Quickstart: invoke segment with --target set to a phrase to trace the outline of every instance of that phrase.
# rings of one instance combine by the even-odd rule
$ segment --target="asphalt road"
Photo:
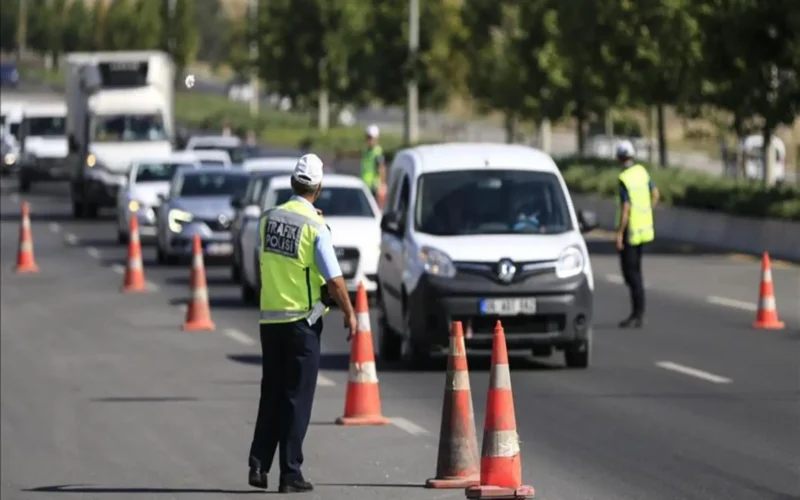
[[[40,185],[29,195],[39,275],[18,277],[11,272],[16,252],[19,204],[13,181],[3,182],[0,219],[2,399],[0,497],[5,499],[76,498],[239,498],[253,492],[245,483],[247,451],[255,417],[260,373],[255,310],[243,306],[226,266],[209,264],[208,277],[215,332],[189,334],[180,330],[188,288],[188,267],[157,267],[152,248],[144,248],[144,264],[151,292],[133,297],[119,293],[125,249],[116,244],[113,218],[88,223],[71,219],[64,185]],[[800,496],[800,372],[800,270],[779,264],[774,270],[778,305],[787,330],[775,332],[751,330],[759,276],[759,264],[726,255],[700,254],[676,245],[658,244],[646,259],[649,323],[642,331],[620,331],[613,326],[627,311],[627,292],[619,283],[617,260],[608,241],[598,235],[590,240],[596,277],[594,365],[587,371],[563,370],[560,356],[549,360],[515,359],[512,368],[517,420],[522,441],[524,478],[537,489],[537,498],[552,500],[790,500]],[[323,368],[306,448],[306,474],[318,487],[316,493],[298,497],[330,500],[463,498],[462,491],[426,491],[420,485],[434,474],[443,382],[443,366],[413,373],[396,366],[379,365],[384,412],[395,424],[384,428],[341,428],[330,424],[343,411],[348,348],[338,312],[328,315],[323,336]],[[486,358],[470,359],[476,421],[482,425],[488,379]]]

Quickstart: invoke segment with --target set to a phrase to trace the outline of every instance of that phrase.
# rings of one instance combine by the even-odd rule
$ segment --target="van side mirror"
[[[577,214],[578,218],[579,226],[581,232],[584,233],[590,232],[598,227],[597,217],[595,212],[587,210],[579,210]]]
[[[382,217],[381,222],[381,231],[397,235],[401,234],[405,229],[403,226],[401,219],[401,214],[397,212],[388,212]]]
[[[261,211],[259,205],[249,205],[243,209],[243,213],[244,217],[250,220],[254,220],[259,219],[261,215]]]

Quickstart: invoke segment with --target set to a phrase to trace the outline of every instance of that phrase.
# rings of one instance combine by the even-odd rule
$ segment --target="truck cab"
[[[125,185],[128,166],[139,158],[168,155],[173,149],[174,127],[173,106],[174,65],[167,54],[154,52],[119,52],[73,53],[67,55],[67,78],[69,162],[73,211],[76,218],[95,217],[101,207],[115,207],[118,190]]]

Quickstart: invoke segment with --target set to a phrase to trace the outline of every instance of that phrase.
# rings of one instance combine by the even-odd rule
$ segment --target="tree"
[[[194,22],[195,18],[195,7],[194,0],[175,0],[173,13],[169,23],[165,23],[165,27],[169,27],[171,37],[173,41],[172,45],[172,49],[170,53],[178,69],[177,75],[180,75],[187,66],[193,62],[197,54],[198,42],[198,32],[197,27]]]
[[[105,29],[100,50],[126,50],[133,44],[138,36],[133,21],[135,19],[134,0],[113,0],[108,5],[105,20]]]
[[[132,36],[129,44],[126,49],[129,50],[154,50],[159,48],[163,39],[164,26],[162,16],[162,8],[160,3],[165,3],[169,4],[169,2],[154,2],[151,0],[134,0],[131,9],[133,14],[132,19]]]
[[[91,13],[91,18],[86,28],[90,29],[92,34],[90,46],[90,50],[97,51],[104,50],[107,46],[106,41],[108,28],[106,24],[109,6],[108,5],[108,0],[95,0]]]
[[[17,49],[17,34],[18,26],[19,0],[0,0],[0,12],[2,12],[2,16],[0,16],[0,50],[7,52],[11,52]]]
[[[89,17],[90,13],[82,0],[72,0],[67,7],[63,19],[63,27],[61,35],[62,43],[64,52],[71,52],[84,50],[88,49],[91,43],[91,38],[90,31],[86,29],[86,21]]]
[[[254,62],[251,57],[249,44],[251,39],[250,21],[245,17],[241,18],[226,18],[224,23],[226,35],[227,56],[226,61],[231,68],[235,73],[240,75],[249,74],[254,68]]]
[[[54,0],[46,0],[37,5],[36,9],[32,11],[30,3],[28,6],[28,12],[26,17],[27,25],[27,39],[28,47],[43,56],[48,54],[57,43],[61,22],[61,14],[57,13],[54,8]]]

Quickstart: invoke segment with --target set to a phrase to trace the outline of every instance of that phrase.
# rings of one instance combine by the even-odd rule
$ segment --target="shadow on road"
[[[211,488],[160,488],[156,487],[148,488],[99,487],[78,484],[76,485],[62,485],[44,486],[21,490],[27,492],[70,493],[99,494],[179,494],[262,494],[269,493],[262,490],[250,489],[234,490],[230,490]]]
[[[229,276],[206,276],[206,280],[207,286],[221,286],[232,285],[233,283]],[[188,287],[190,283],[190,273],[185,276],[170,276],[165,279],[165,283],[169,285],[185,286]],[[240,303],[241,299],[239,299]]]

